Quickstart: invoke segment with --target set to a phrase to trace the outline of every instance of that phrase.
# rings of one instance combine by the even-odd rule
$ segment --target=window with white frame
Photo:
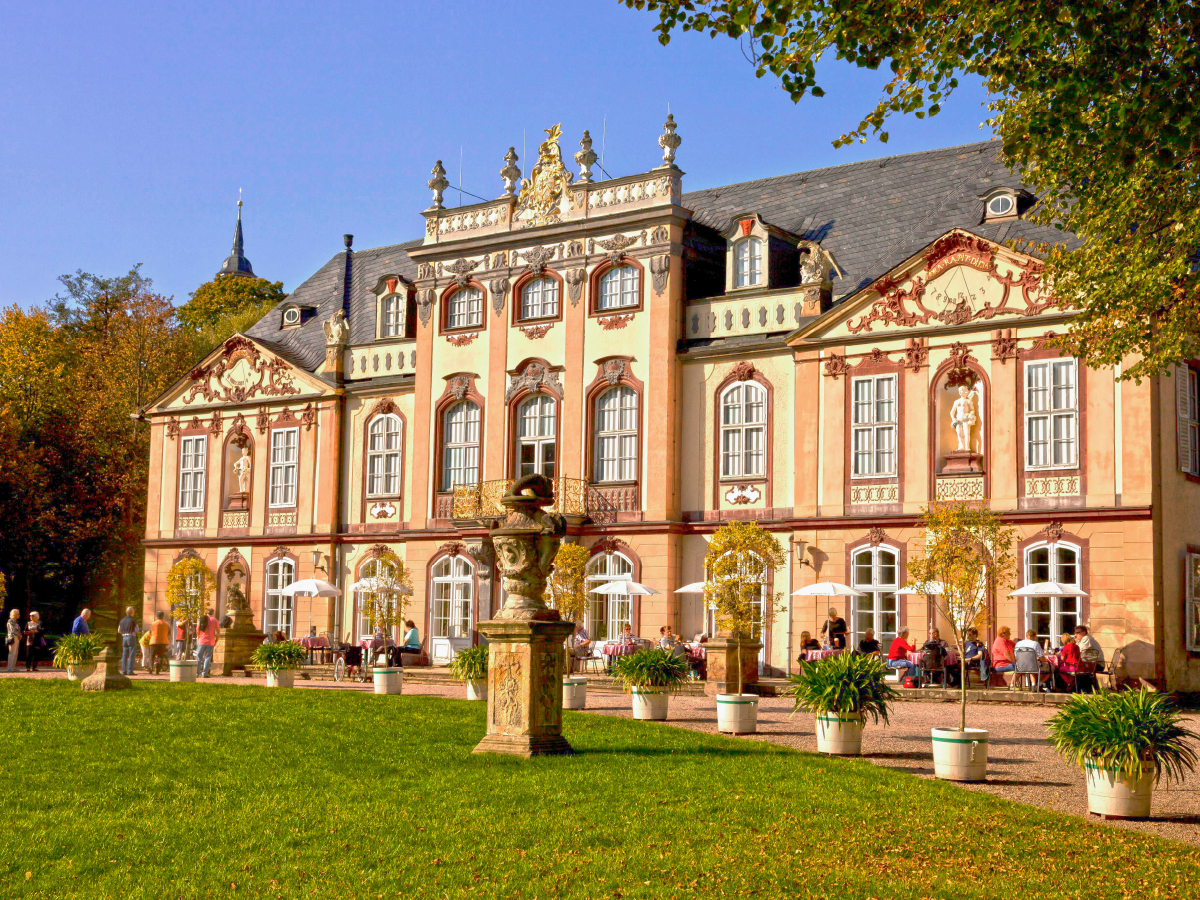
[[[597,310],[607,310],[637,306],[639,302],[639,270],[632,266],[620,266],[611,269],[600,278],[600,294],[597,304]]]
[[[447,327],[452,329],[457,328],[477,327],[483,324],[483,301],[481,289],[472,286],[468,286],[453,293],[449,298],[447,314]]]
[[[1071,544],[1056,542],[1028,548],[1025,553],[1026,584],[1031,585],[1051,582],[1078,589],[1080,582],[1079,548]],[[1056,596],[1029,597],[1025,629],[1035,631],[1039,642],[1050,641],[1051,645],[1059,646],[1061,634],[1073,633],[1076,626],[1080,624],[1080,598]]]
[[[557,401],[549,395],[538,393],[527,398],[519,405],[517,417],[517,457],[520,476],[540,474],[550,478],[555,477],[556,462],[555,457],[557,429]]]
[[[298,428],[274,429],[271,434],[270,489],[270,507],[291,507],[296,505],[298,474]]]
[[[294,563],[283,557],[268,561],[264,610],[264,629],[268,635],[276,631],[280,631],[290,638],[293,632],[293,598],[282,591],[294,581]]]
[[[593,589],[615,581],[632,581],[634,568],[632,561],[620,551],[595,555],[587,564],[585,580],[588,602],[585,616],[585,626],[594,641],[617,640],[621,635],[625,625],[631,625],[632,602],[629,593],[595,593]]]
[[[762,284],[762,239],[751,237],[737,243],[734,248],[735,266],[735,287],[756,286]]]
[[[899,610],[896,592],[898,588],[898,553],[893,547],[881,546],[858,549],[852,554],[852,586],[865,595],[853,599],[853,620],[850,624],[853,634],[853,646],[863,639],[866,629],[872,628],[877,639],[886,652],[899,630]]]
[[[726,388],[721,397],[721,477],[761,477],[765,474],[766,418],[766,392],[762,386],[752,381],[736,383]]]
[[[559,304],[559,284],[554,278],[544,277],[532,281],[523,286],[521,293],[520,319],[531,319],[553,317],[558,314]]]
[[[359,571],[359,580],[380,577],[387,579],[394,576],[391,564],[383,560],[373,559],[363,564]],[[370,637],[373,633],[374,629],[366,610],[368,595],[364,592],[356,592],[356,604],[359,612],[358,619],[358,638]],[[394,619],[396,610],[396,599],[393,595],[386,600]],[[387,635],[395,640],[400,626],[398,622],[392,626],[392,634]]]
[[[1187,638],[1189,651],[1200,652],[1200,553],[1190,552],[1186,554],[1186,582],[1185,586],[1187,609]]]
[[[478,406],[470,400],[463,400],[444,412],[442,490],[451,491],[455,486],[479,483],[479,453],[480,411]]]
[[[381,304],[380,337],[402,337],[404,309],[404,298],[394,293],[383,298]]]
[[[1175,369],[1178,462],[1180,470],[1194,476],[1200,477],[1200,373],[1187,365],[1178,365]]]
[[[628,386],[620,385],[606,391],[596,400],[596,457],[594,479],[598,482],[612,482],[631,481],[637,478],[638,432],[638,397],[636,392]]]
[[[854,378],[852,384],[852,473],[854,477],[889,476],[896,474],[897,418],[896,385],[898,380],[894,374],[881,376]]]
[[[181,438],[179,510],[187,512],[201,511],[204,507],[204,498],[206,463],[206,436],[195,436]]]
[[[1025,364],[1026,395],[1025,418],[1026,468],[1070,468],[1078,465],[1078,410],[1077,367],[1075,359],[1060,359]]]
[[[368,430],[367,485],[367,493],[369,497],[386,496],[397,496],[400,492],[400,479],[402,436],[402,424],[398,416],[387,414],[373,419]]]
[[[472,613],[474,585],[473,568],[467,556],[444,556],[433,566],[433,585],[430,635],[435,638],[470,637],[473,628]]]

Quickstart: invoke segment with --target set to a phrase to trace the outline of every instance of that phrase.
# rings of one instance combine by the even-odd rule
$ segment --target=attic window
[[[998,218],[1012,215],[1016,210],[1016,201],[1014,195],[1003,193],[990,198],[987,202],[987,214],[988,218]]]
[[[301,312],[299,308],[295,306],[290,306],[284,309],[282,319],[284,327],[289,327],[301,325]]]

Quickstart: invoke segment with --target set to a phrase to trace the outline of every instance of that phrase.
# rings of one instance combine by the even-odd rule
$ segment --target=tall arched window
[[[367,496],[397,496],[400,492],[400,480],[402,437],[402,424],[398,416],[387,414],[376,418],[371,422],[368,431],[367,484]]]
[[[557,316],[559,307],[559,284],[554,278],[544,277],[532,281],[524,285],[521,291],[520,319],[531,319],[551,317]]]
[[[471,634],[473,627],[472,615],[474,586],[473,567],[466,556],[444,556],[433,566],[433,585],[430,636],[434,638],[466,637]]]
[[[585,582],[588,599],[585,624],[591,638],[596,641],[615,640],[619,638],[625,625],[632,625],[632,602],[629,594],[594,594],[593,589],[612,581],[632,581],[634,568],[631,559],[619,552],[595,555],[587,564]]]
[[[637,306],[639,302],[639,270],[629,265],[612,268],[600,278],[600,290],[597,305],[597,310],[607,310]]]
[[[294,579],[294,565],[291,560],[284,558],[278,558],[268,561],[263,619],[265,632],[269,635],[275,631],[281,631],[290,638],[293,633],[293,598],[283,593],[283,589],[290,585]]]
[[[853,630],[854,646],[862,639],[867,628],[875,629],[875,637],[885,649],[890,647],[890,641],[896,637],[899,627],[899,616],[896,592],[898,588],[898,554],[895,549],[885,546],[859,548],[852,555],[852,586],[866,595],[854,599],[853,621],[849,624]]]
[[[359,571],[359,580],[378,577],[388,577],[394,574],[391,570],[392,566],[384,560],[372,559],[363,564]],[[369,637],[373,632],[373,626],[365,612],[364,592],[356,592],[356,604],[358,611],[358,634],[359,638]],[[398,622],[392,629],[393,633],[388,636],[395,640],[400,627]],[[391,596],[388,600],[394,617],[396,598]]]
[[[766,419],[766,392],[762,386],[752,381],[734,383],[724,391],[721,401],[721,477],[759,477],[765,475]]]
[[[556,463],[555,454],[557,430],[557,401],[548,394],[537,393],[527,398],[518,406],[517,421],[517,456],[519,475],[541,474],[551,478],[555,477]]]
[[[594,481],[601,482],[631,481],[637,479],[638,433],[638,397],[636,392],[628,386],[620,385],[607,391],[596,400],[596,440]]]
[[[480,409],[473,401],[463,400],[444,412],[442,489],[449,492],[457,485],[468,485],[479,483],[479,451]]]
[[[483,300],[481,290],[473,286],[469,286],[454,292],[449,298],[447,312],[446,327],[452,329],[458,328],[477,327],[481,325],[483,320]]]
[[[757,238],[748,238],[736,244],[734,253],[735,259],[735,287],[756,286],[762,284],[762,241]]]
[[[1077,588],[1080,583],[1079,548],[1070,544],[1059,542],[1027,548],[1025,555],[1026,585],[1050,582]],[[1029,598],[1026,628],[1036,631],[1039,642],[1049,640],[1053,646],[1059,646],[1062,633],[1073,633],[1080,620],[1080,599],[1076,597],[1048,596]]]

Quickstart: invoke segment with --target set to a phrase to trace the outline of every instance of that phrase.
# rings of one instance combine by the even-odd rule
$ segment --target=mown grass
[[[1200,880],[1200,853],[1194,848],[1096,825],[863,763],[825,759],[752,741],[717,738],[647,723],[568,712],[565,726],[576,756],[532,761],[470,754],[484,730],[484,705],[436,698],[201,684],[142,683],[123,693],[84,695],[73,683],[9,680],[0,683],[0,810],[0,896],[31,898],[317,897],[322,898],[799,897],[878,898],[1192,897]]]

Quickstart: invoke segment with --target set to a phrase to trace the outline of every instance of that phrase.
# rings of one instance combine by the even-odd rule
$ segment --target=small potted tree
[[[843,653],[802,665],[799,673],[790,676],[787,693],[794,698],[794,708],[814,713],[818,752],[834,755],[860,755],[862,736],[866,716],[870,716],[873,722],[888,722],[889,706],[899,695],[884,681],[888,671],[877,657]]]
[[[95,658],[104,645],[98,636],[91,634],[78,635],[67,634],[57,639],[54,650],[53,666],[66,669],[68,680],[79,681],[88,677],[97,669]]]
[[[452,660],[449,669],[451,676],[457,680],[466,684],[467,700],[487,700],[487,683],[489,660],[489,647],[485,645],[476,645],[459,651]]]
[[[933,597],[936,608],[951,627],[961,653],[968,628],[986,626],[990,598],[994,596],[999,585],[1008,583],[1015,571],[1014,530],[1004,525],[999,516],[988,509],[964,502],[950,502],[924,509],[923,523],[926,534],[924,552],[907,563],[912,588]],[[931,732],[936,776],[947,780],[982,781],[987,778],[988,732],[984,729],[966,728],[967,699],[966,680],[964,676],[960,681],[960,720],[957,728],[935,727]]]
[[[582,622],[586,611],[587,596],[585,585],[586,566],[589,558],[589,551],[580,545],[573,543],[562,543],[555,557],[553,570],[547,581],[546,598],[549,605],[558,610],[563,620],[575,623]],[[572,647],[568,636],[565,656],[566,666],[563,681],[563,708],[568,709],[584,709],[586,704],[587,678],[571,674]]]
[[[1191,744],[1199,735],[1184,727],[1179,709],[1166,695],[1151,692],[1144,687],[1137,691],[1111,692],[1089,695],[1075,694],[1047,723],[1052,744],[1068,761],[1085,769],[1089,812],[1105,818],[1144,819],[1150,815],[1153,790],[1161,778],[1179,780],[1196,769],[1197,755]]]
[[[178,621],[198,624],[216,588],[216,578],[199,557],[193,554],[181,557],[170,570],[166,592],[166,599],[173,615]],[[191,657],[191,636],[189,635],[185,643],[180,659],[169,660],[170,681],[196,681],[197,661]]]
[[[266,671],[267,687],[293,688],[295,675],[308,658],[308,651],[297,641],[287,641],[272,643],[268,641],[261,644],[254,649],[252,656],[253,663]]]
[[[411,592],[411,576],[404,563],[393,550],[384,550],[376,559],[372,579],[375,589],[361,593],[362,612],[372,630],[378,627],[389,635],[396,625],[404,621],[404,614]],[[377,665],[377,659],[371,659],[375,694],[398,694],[402,692],[403,670],[399,666]]]
[[[757,729],[758,695],[742,693],[742,644],[761,636],[769,627],[779,606],[780,594],[769,589],[768,570],[781,566],[785,560],[781,546],[774,536],[760,528],[753,522],[733,521],[717,530],[708,547],[705,563],[709,577],[704,586],[704,600],[715,615],[717,632],[730,636],[734,662],[727,664],[727,680],[732,673],[733,693],[716,694],[718,730],[729,734],[754,733]]]
[[[657,648],[646,648],[616,659],[611,673],[631,693],[633,718],[641,720],[666,720],[668,711],[669,693],[688,680],[689,666],[686,658],[677,655],[670,651]]]

